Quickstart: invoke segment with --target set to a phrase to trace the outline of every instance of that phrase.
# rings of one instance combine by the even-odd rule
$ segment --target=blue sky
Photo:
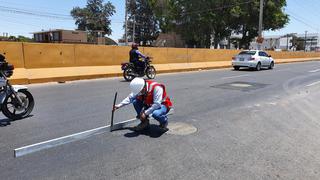
[[[27,10],[30,12],[42,12],[51,13],[68,16],[73,7],[79,6],[80,7],[85,7],[87,0],[24,0],[0,0],[0,34],[1,36],[5,31],[11,35],[22,35],[31,37],[32,36],[31,32],[35,32],[43,30],[56,29],[75,29],[76,27],[75,23],[71,16],[65,19],[61,19],[40,17],[22,14],[18,14],[13,12],[4,11],[2,7],[9,7],[18,9]],[[111,38],[116,40],[122,37],[124,31],[122,27],[123,25],[125,14],[124,12],[125,2],[124,0],[109,0],[116,8],[116,14],[112,18],[112,32]]]
[[[76,6],[83,7],[86,5],[86,0],[26,0],[0,0],[0,36],[6,31],[10,35],[22,35],[32,37],[31,32],[53,29],[74,29],[77,27],[71,17],[67,17],[70,13],[71,9]],[[287,6],[285,10],[291,17],[289,24],[284,28],[278,31],[272,32],[264,32],[264,35],[279,35],[289,33],[299,33],[303,34],[306,30],[308,33],[315,32],[320,32],[320,16],[318,12],[320,8],[320,0],[287,0]],[[116,8],[116,13],[112,18],[112,28],[113,32],[110,37],[116,40],[122,37],[123,33],[124,10],[125,2],[124,0],[109,0]],[[42,12],[63,15],[68,18],[62,19],[58,19],[50,17],[40,17],[17,13],[12,11],[7,11],[8,7],[11,8],[26,10],[29,12]]]
[[[287,8],[286,6],[285,11],[290,17],[290,22],[282,29],[278,31],[270,32],[264,32],[265,35],[280,35],[290,33],[295,33],[304,34],[306,30],[307,31],[311,33],[315,33],[320,32],[320,16],[319,12],[320,6],[320,0],[287,0]]]

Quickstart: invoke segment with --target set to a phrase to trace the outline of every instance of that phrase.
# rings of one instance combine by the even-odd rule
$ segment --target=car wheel
[[[269,69],[273,69],[274,67],[274,62],[271,62],[269,66]]]
[[[260,71],[261,69],[261,63],[259,62],[256,67],[256,71]]]
[[[237,66],[232,67],[235,69],[233,70],[239,70],[241,68]]]

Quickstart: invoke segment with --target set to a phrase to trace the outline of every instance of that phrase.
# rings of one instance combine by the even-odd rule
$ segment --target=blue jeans
[[[168,121],[167,112],[167,107],[164,105],[160,105],[162,106],[158,109],[154,111],[153,110],[152,117],[155,119],[161,124],[163,124],[167,122]],[[133,101],[133,105],[137,113],[137,116],[140,116],[140,114],[144,106],[143,102],[140,100],[137,99]]]

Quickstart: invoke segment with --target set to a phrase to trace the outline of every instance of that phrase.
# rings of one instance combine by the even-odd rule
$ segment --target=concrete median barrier
[[[4,55],[5,56],[7,60],[9,60],[11,64],[12,64],[17,68],[23,68],[25,67],[24,60],[23,43],[5,42],[0,42],[0,54]]]
[[[51,82],[110,77],[121,76],[122,74],[120,67],[121,62],[127,62],[129,58],[129,53],[130,47],[109,46],[97,45],[69,44],[50,44],[28,43],[0,42],[0,53],[5,55],[10,63],[14,64],[16,68],[11,80],[15,84],[41,83],[46,82]],[[159,73],[189,71],[203,69],[210,69],[231,67],[231,60],[233,56],[237,54],[240,50],[227,50],[223,49],[219,50],[203,49],[177,48],[163,48],[141,47],[140,51],[149,56],[153,57],[153,63]],[[276,61],[276,63],[285,63],[307,61],[316,60],[320,60],[320,53],[310,52],[277,52],[271,51],[269,52]]]
[[[25,66],[26,69],[43,68],[69,67],[70,67],[74,66],[75,62],[74,47],[74,45],[64,44],[45,44],[27,43],[23,43],[23,47]]]

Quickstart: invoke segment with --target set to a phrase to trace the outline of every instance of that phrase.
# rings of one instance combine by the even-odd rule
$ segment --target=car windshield
[[[238,54],[240,55],[255,55],[256,53],[256,51],[243,51]]]

